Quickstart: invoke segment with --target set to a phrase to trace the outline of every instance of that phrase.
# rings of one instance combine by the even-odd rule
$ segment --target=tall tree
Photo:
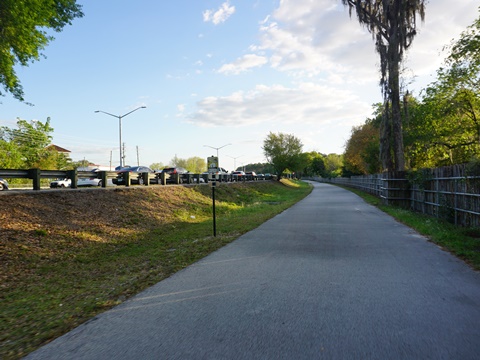
[[[161,170],[166,167],[165,166],[162,162],[159,162],[155,163],[151,163],[149,167],[154,170]]]
[[[406,133],[407,154],[410,158],[412,168],[442,166],[468,162],[471,158],[480,154],[480,17],[462,33],[459,39],[455,41],[448,47],[449,53],[444,66],[437,71],[437,80],[429,85],[424,91],[421,103],[412,108],[409,124],[406,128]]]
[[[336,177],[341,176],[344,163],[343,155],[335,154],[336,153],[331,153],[327,155],[326,155],[324,159],[326,173],[325,174],[326,177]]]
[[[351,13],[355,9],[360,24],[365,26],[375,39],[376,49],[380,56],[381,78],[380,82],[384,99],[385,107],[381,129],[380,148],[380,154],[382,161],[382,165],[385,170],[393,170],[402,171],[405,167],[402,126],[402,119],[400,95],[400,66],[402,62],[404,52],[411,44],[416,34],[417,14],[423,21],[425,14],[425,6],[426,0],[342,0],[342,4],[349,7]]]
[[[263,150],[268,162],[273,166],[278,179],[280,179],[285,170],[296,171],[301,164],[301,157],[303,145],[300,140],[293,135],[289,134],[279,133],[277,134],[270,132],[264,142]]]
[[[325,172],[325,166],[324,157],[319,153],[315,151],[310,152],[302,154],[304,159],[303,161],[304,165],[303,174],[307,176],[324,176]]]
[[[76,4],[76,0],[1,0],[0,5],[0,83],[6,93],[11,93],[17,100],[24,101],[24,92],[14,68],[18,64],[26,67],[31,61],[39,60],[42,50],[55,38],[47,33],[49,29],[59,32],[76,17],[82,17],[81,5]],[[1,90],[0,95],[5,95]]]
[[[195,156],[187,159],[185,168],[190,172],[198,174],[203,172],[207,170],[207,165],[206,160],[197,156]]]
[[[346,143],[344,157],[344,164],[345,170],[353,174],[371,174],[379,172],[379,143],[378,128],[374,126],[374,122],[368,119],[363,125],[353,127],[350,138]]]
[[[25,120],[17,120],[17,129],[11,129],[7,127],[0,127],[0,135],[3,141],[11,143],[10,148],[21,154],[23,164],[22,167],[27,168],[40,168],[46,162],[51,163],[51,158],[56,154],[46,148],[51,143],[53,129],[50,125],[50,118],[48,118],[44,124],[40,121],[33,120],[29,122]],[[0,157],[4,155],[0,153]]]

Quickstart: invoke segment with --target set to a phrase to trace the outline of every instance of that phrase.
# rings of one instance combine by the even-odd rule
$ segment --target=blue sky
[[[382,100],[379,86],[378,57],[371,37],[337,0],[183,0],[169,1],[147,0],[80,0],[85,16],[64,29],[44,51],[45,58],[17,71],[24,88],[26,100],[35,106],[29,106],[7,96],[0,99],[0,126],[14,127],[17,118],[44,121],[50,116],[53,129],[53,143],[70,150],[72,160],[86,159],[100,165],[119,165],[118,119],[95,111],[100,110],[121,116],[141,106],[147,106],[122,119],[122,140],[127,164],[137,165],[137,147],[141,166],[159,162],[167,165],[175,155],[181,158],[196,156],[205,158],[217,152],[213,148],[231,144],[219,150],[220,165],[229,170],[245,164],[265,161],[262,149],[263,141],[270,131],[292,134],[301,139],[305,151],[318,151],[322,153],[342,153],[352,127],[363,123],[372,113],[371,105]],[[415,96],[428,84],[446,56],[441,50],[478,17],[478,0],[455,0],[455,6],[448,0],[432,0],[427,4],[425,22],[418,27],[419,33],[407,54],[405,78]]]

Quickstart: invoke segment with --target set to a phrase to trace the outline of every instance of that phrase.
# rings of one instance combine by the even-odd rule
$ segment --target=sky
[[[71,151],[70,156],[74,161],[87,160],[99,165],[116,167],[119,163],[119,117],[135,110],[121,119],[126,164],[148,166],[154,163],[170,164],[173,158],[207,157],[219,154],[219,165],[229,170],[251,163],[267,162],[261,146],[270,132],[292,134],[301,140],[304,151],[341,154],[354,126],[361,125],[373,113],[372,105],[382,101],[379,79],[379,59],[371,36],[338,0],[181,0],[169,1],[147,0],[79,0],[85,15],[54,35],[55,39],[43,51],[45,57],[27,67],[16,68],[29,105],[7,96],[0,99],[0,126],[15,127],[17,119],[46,121],[48,117],[54,130],[52,143]],[[436,72],[447,55],[442,49],[461,34],[479,15],[478,0],[456,0],[453,7],[451,0],[431,0],[427,3],[425,22],[418,22],[418,33],[405,56],[405,83],[414,96],[420,96],[422,90],[435,79]]]

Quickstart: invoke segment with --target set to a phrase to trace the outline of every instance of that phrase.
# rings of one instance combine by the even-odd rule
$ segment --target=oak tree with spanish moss
[[[385,109],[382,122],[380,140],[380,156],[384,170],[402,171],[405,169],[400,92],[400,66],[402,62],[404,53],[410,46],[416,34],[417,16],[423,21],[425,16],[425,8],[426,0],[342,0],[342,4],[349,7],[350,17],[355,10],[359,22],[368,29],[375,41],[376,50],[380,56],[381,79],[380,83],[384,100]]]

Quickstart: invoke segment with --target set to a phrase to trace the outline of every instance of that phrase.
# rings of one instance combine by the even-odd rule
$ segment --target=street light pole
[[[122,118],[140,109],[146,108],[146,106],[141,106],[125,114],[121,115],[116,115],[100,110],[96,110],[95,113],[102,113],[118,118],[119,122],[119,142],[120,162],[120,167],[123,167],[123,162],[122,143]]]
[[[204,147],[208,147],[216,150],[217,152],[217,157],[218,161],[217,166],[218,168],[220,164],[219,163],[219,149],[221,149],[229,145],[233,145],[231,143],[227,143],[229,144],[226,144],[220,147],[213,147],[208,145],[204,145]]]
[[[234,167],[233,171],[236,171],[236,159],[243,156],[244,155],[236,156],[238,157],[234,157],[227,155],[225,156],[227,156],[233,159],[234,159]]]

